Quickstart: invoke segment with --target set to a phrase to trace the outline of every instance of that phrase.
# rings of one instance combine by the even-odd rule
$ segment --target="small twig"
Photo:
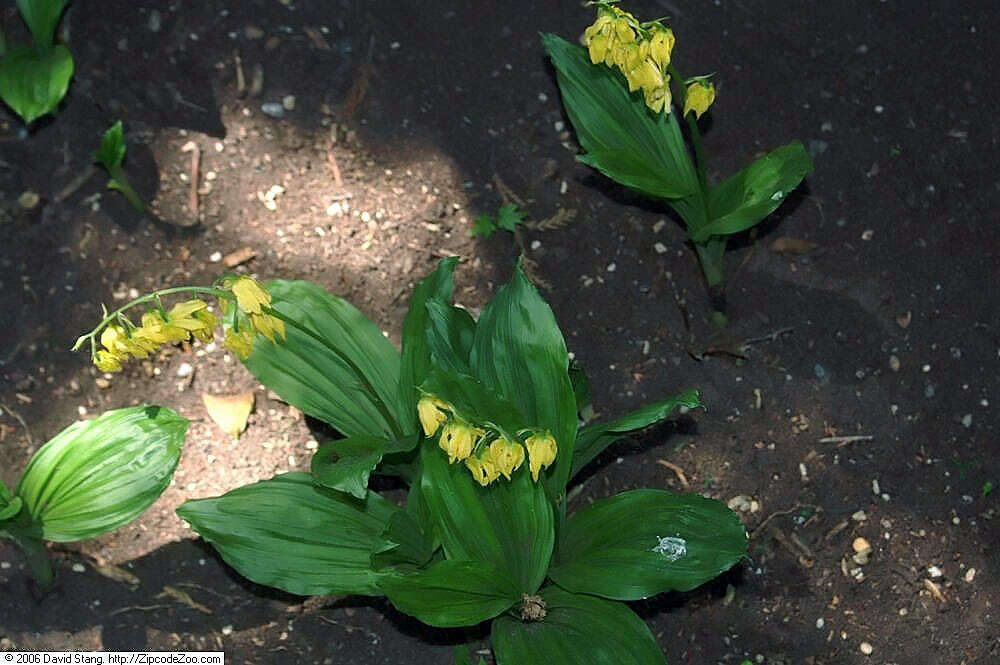
[[[199,202],[198,196],[199,180],[200,154],[199,146],[193,141],[190,141],[182,147],[182,152],[191,152],[190,175],[189,204],[189,208],[193,215],[197,218]]]
[[[119,608],[108,613],[108,617],[116,616],[116,615],[131,611],[154,611],[164,609],[170,609],[171,605],[158,605],[140,606],[128,606]]]
[[[242,97],[246,94],[246,82],[245,75],[239,50],[235,50],[234,53],[234,62],[236,73],[237,96]]]
[[[819,443],[837,443],[839,448],[847,444],[860,441],[870,441],[874,439],[874,435],[851,435],[849,436],[838,436],[826,437],[819,439]]]
[[[526,207],[525,201],[521,198],[503,182],[498,173],[494,173],[493,178],[493,182],[497,190],[505,204],[513,203],[522,208]]]
[[[54,203],[61,203],[74,193],[95,173],[95,169],[93,165],[88,165],[61,190],[57,193],[53,199]]]
[[[343,186],[343,182],[340,170],[332,148],[328,150],[328,164],[330,169],[331,169],[335,184],[339,187]]]
[[[657,464],[664,466],[674,472],[681,484],[685,489],[689,489],[690,485],[682,468],[679,466],[673,463],[663,459],[657,459]]]
[[[810,504],[797,504],[789,509],[773,513],[763,520],[751,533],[749,538],[752,540],[762,529],[768,525],[770,521],[776,517],[788,515],[804,508],[810,508],[814,510],[818,510],[817,506]]]
[[[26,437],[30,446],[34,446],[33,439],[29,428],[25,421],[18,412],[9,407],[6,403],[0,401],[0,406],[8,413],[12,415],[21,425],[24,428]]]
[[[793,332],[794,328],[792,327],[783,327],[765,335],[744,340],[739,346],[745,349],[745,348],[757,343],[768,342],[772,342],[776,341],[778,337]]]

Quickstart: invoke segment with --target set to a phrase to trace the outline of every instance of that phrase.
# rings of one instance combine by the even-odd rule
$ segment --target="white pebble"
[[[231,625],[226,625],[221,628],[221,630],[222,634],[227,636],[233,633],[233,626]]]
[[[192,365],[186,362],[184,362],[178,367],[177,372],[177,376],[181,378],[185,378],[191,375],[194,369]]]
[[[969,568],[964,575],[963,578],[965,582],[969,583],[973,582],[976,572],[976,568]]]
[[[606,270],[606,271],[610,273],[615,271],[617,267],[615,263],[611,263],[607,265]]]
[[[962,417],[961,421],[962,425],[966,428],[970,428],[973,422],[973,417],[971,413],[970,414],[966,414]]]
[[[871,655],[873,652],[873,648],[871,644],[867,642],[862,642],[859,646],[861,652],[865,655]]]
[[[211,263],[216,263],[222,260],[222,255],[220,251],[215,251],[210,255],[209,259]]]
[[[927,568],[927,571],[931,578],[939,578],[943,576],[942,570],[936,565],[932,565]]]
[[[666,246],[662,242],[658,242],[654,244],[654,249],[657,254],[663,254],[668,251]]]
[[[881,493],[880,487],[879,483],[877,479],[873,479],[872,482],[872,488],[873,494],[878,495],[882,494]]]
[[[73,572],[81,573],[85,572],[85,566],[79,563],[73,563],[72,568]]]
[[[815,624],[817,629],[823,629],[823,628],[825,624],[824,619],[821,617],[816,620],[816,624]]]

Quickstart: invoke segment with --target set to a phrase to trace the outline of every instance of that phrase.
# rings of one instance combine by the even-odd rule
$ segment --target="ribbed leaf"
[[[439,627],[471,626],[492,618],[509,608],[521,597],[518,588],[504,570],[490,563],[479,561],[455,561],[445,560],[433,564],[427,568],[407,574],[394,574],[383,577],[380,584],[385,594],[396,608],[428,625]]]
[[[739,517],[720,502],[692,494],[681,495],[659,490],[646,489],[625,492],[594,503],[571,515],[561,533],[556,560],[548,576],[560,586],[574,592],[598,595],[619,600],[638,600],[669,590],[688,591],[710,580],[731,567],[746,554],[747,536]]]
[[[382,542],[371,554],[372,569],[379,570],[395,566],[412,568],[422,566],[430,560],[434,552],[435,547],[423,529],[420,522],[406,511],[402,510],[393,513],[386,528],[381,535]]]
[[[533,593],[541,583],[548,567],[554,541],[554,516],[540,484],[532,482],[526,465],[513,474],[511,482],[501,478],[484,488],[477,484],[462,463],[450,465],[445,454],[434,441],[425,440],[422,449],[421,491],[448,559],[481,561],[492,563],[505,570],[522,593]]]
[[[98,149],[95,153],[94,158],[99,162],[109,171],[113,171],[122,165],[126,152],[126,145],[124,137],[122,120],[118,120],[102,135],[102,139]]]
[[[212,544],[227,563],[251,581],[301,595],[353,594],[381,595],[377,583],[380,574],[371,569],[370,552],[381,543],[380,537],[391,517],[399,509],[376,493],[370,491],[362,502],[343,493],[315,486],[309,473],[294,472],[235,489],[219,497],[187,501],[176,511],[201,537]]]
[[[141,406],[109,411],[90,421],[80,421],[65,429],[48,442],[32,457],[15,491],[34,521],[40,524],[42,539],[59,542],[75,541],[94,537],[130,522],[148,508],[168,486],[179,459],[189,421],[169,409],[156,406]]]
[[[0,61],[0,98],[17,113],[27,125],[38,118],[54,111],[67,92],[74,70],[74,61],[66,46],[57,45],[50,50],[38,50],[29,46],[12,47]]]
[[[394,441],[380,438],[364,436],[349,437],[333,441],[321,446],[313,456],[310,470],[316,483],[325,487],[348,493],[360,499],[364,498],[368,490],[369,476],[387,454],[409,451],[414,449],[420,440],[416,434]]]
[[[593,166],[612,179],[650,196],[670,199],[688,197],[700,187],[674,113],[654,113],[646,107],[639,92],[630,93],[623,76],[602,64],[592,65],[586,50],[552,34],[542,34],[543,43],[555,66],[563,102],[581,145],[589,154],[581,160]]]
[[[447,304],[443,301],[428,301],[427,306],[428,321],[427,336],[434,365],[457,373],[470,374],[469,357],[474,337],[476,324],[472,317],[465,309]]]
[[[694,408],[701,406],[698,390],[686,390],[668,399],[651,403],[621,418],[603,423],[595,423],[582,427],[577,436],[570,477],[574,476],[587,464],[611,444],[633,432],[641,430],[665,419],[679,406]]]
[[[47,50],[53,43],[55,31],[64,8],[69,0],[17,0],[17,4],[22,16],[32,33],[36,46],[41,50]]]
[[[452,276],[458,257],[451,257],[441,261],[436,270],[417,284],[411,296],[409,309],[404,320],[402,339],[402,357],[400,369],[399,389],[403,406],[407,409],[407,418],[403,421],[405,433],[412,433],[418,431],[417,413],[416,409],[417,397],[416,387],[423,382],[431,365],[430,352],[427,336],[428,321],[427,304],[434,301],[447,302],[451,297],[453,285]]]
[[[666,665],[666,660],[655,639],[644,622],[624,604],[588,596],[574,594],[550,585],[540,592],[546,606],[546,616],[540,621],[522,621],[507,614],[498,618],[492,623],[492,641],[497,665],[526,665],[531,664],[562,665]]]
[[[558,453],[555,463],[544,475],[549,495],[556,498],[563,496],[569,475],[577,426],[576,400],[568,372],[568,356],[561,332],[551,310],[525,275],[519,262],[510,281],[500,289],[493,299],[484,309],[477,325],[470,360],[473,375],[511,402],[530,425],[551,431],[557,441]]]
[[[709,192],[709,209],[711,220],[707,225],[689,232],[692,242],[703,242],[713,235],[725,235],[739,232],[755,225],[773,212],[812,169],[812,160],[801,142],[797,141],[778,148],[725,180]]]
[[[373,323],[346,301],[307,281],[274,280],[267,285],[273,297],[273,307],[305,328],[309,334],[292,325],[286,326],[287,342],[270,343],[258,334],[253,353],[245,363],[255,377],[278,394],[281,398],[307,414],[330,424],[346,436],[371,436],[395,440],[402,437],[403,425],[413,419],[412,411],[401,403],[399,395],[400,355]]]

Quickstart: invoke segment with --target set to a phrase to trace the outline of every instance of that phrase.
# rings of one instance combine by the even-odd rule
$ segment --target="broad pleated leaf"
[[[18,8],[25,22],[31,31],[36,45],[40,50],[44,51],[51,47],[54,39],[54,34],[64,8],[69,0],[17,0]]]
[[[428,625],[439,627],[471,626],[492,618],[511,607],[522,595],[505,570],[484,561],[455,561],[445,560],[433,564],[427,568],[407,574],[393,574],[383,577],[380,584],[385,594],[396,608]]]
[[[532,483],[526,463],[512,476],[512,480],[498,479],[485,488],[480,486],[462,463],[450,465],[446,455],[434,441],[426,440],[422,447],[421,491],[448,559],[486,561],[506,570],[520,592],[533,593],[541,583],[548,567],[554,542],[554,516],[540,483]]]
[[[66,47],[60,44],[49,50],[37,50],[29,45],[11,48],[0,60],[0,98],[17,113],[27,125],[38,118],[54,111],[67,92],[74,70],[74,60]]]
[[[585,423],[591,420],[595,416],[592,402],[589,381],[582,366],[575,362],[571,362],[569,369],[569,375],[574,394],[579,417]],[[577,439],[579,442],[579,433]]]
[[[651,403],[621,418],[608,422],[591,424],[581,428],[577,437],[572,466],[571,477],[575,476],[579,471],[611,444],[631,433],[638,431],[663,420],[670,416],[672,412],[680,406],[695,408],[701,406],[698,390],[686,390],[671,398]]]
[[[402,436],[404,423],[409,423],[414,416],[401,403],[399,395],[400,355],[376,326],[352,305],[311,282],[275,280],[266,285],[273,297],[272,306],[306,329],[309,333],[287,324],[287,341],[271,343],[258,334],[252,355],[244,362],[256,378],[278,394],[281,398],[307,414],[328,423],[347,436],[372,436],[395,440]]]
[[[109,411],[90,421],[80,421],[65,429],[48,442],[32,457],[15,491],[34,521],[41,525],[41,537],[48,541],[65,542],[91,538],[128,523],[147,509],[168,486],[179,459],[189,421],[167,408],[155,406],[140,406]]]
[[[333,441],[321,446],[313,456],[310,469],[315,482],[322,486],[351,494],[357,498],[362,499],[366,496],[370,475],[387,454],[409,451],[416,447],[420,439],[416,434],[393,441],[377,437],[361,436],[349,437]]]
[[[434,365],[457,373],[470,374],[469,357],[474,337],[476,324],[472,317],[465,309],[447,304],[443,301],[428,301],[427,306],[428,321],[427,336]]]
[[[552,34],[542,34],[543,43],[555,66],[563,102],[581,145],[589,153],[580,160],[593,166],[612,179],[650,196],[670,199],[687,197],[698,189],[698,181],[681,132],[674,114],[654,113],[645,106],[640,92],[630,93],[623,76],[602,64],[591,64],[586,50]]]
[[[391,567],[406,567],[410,568],[423,566],[431,559],[435,548],[433,542],[423,529],[419,520],[406,511],[402,510],[393,513],[386,528],[381,535],[382,542],[373,552],[371,556],[372,566],[376,571]]]
[[[557,498],[563,496],[569,475],[577,426],[577,413],[574,393],[568,372],[568,355],[563,337],[552,311],[525,275],[519,262],[511,279],[484,309],[477,325],[470,360],[473,375],[512,403],[531,426],[551,431],[557,442],[558,452],[555,463],[544,475],[549,495]]]
[[[720,502],[693,494],[681,495],[659,490],[645,489],[625,492],[594,503],[571,515],[561,533],[556,559],[548,576],[560,586],[574,592],[598,595],[619,600],[637,600],[667,591],[688,591],[714,578],[731,567],[746,554],[747,540],[746,531],[738,516]]]
[[[431,359],[427,336],[428,319],[427,304],[434,301],[447,302],[451,297],[453,285],[452,276],[458,257],[451,257],[441,261],[436,270],[417,284],[411,296],[409,309],[404,320],[402,338],[402,352],[399,383],[400,398],[403,405],[408,410],[407,417],[403,424],[405,433],[413,433],[419,430],[416,411],[417,395],[416,387],[424,381],[431,365]]]
[[[646,624],[624,604],[584,595],[579,595],[551,586],[540,591],[546,606],[546,614],[543,620],[527,622],[507,615],[497,618],[492,625],[492,642],[497,665],[522,665],[533,664],[560,665],[666,665],[666,659]]]
[[[797,141],[778,148],[725,180],[709,192],[709,210],[711,221],[706,225],[690,232],[691,241],[704,242],[710,236],[736,233],[753,226],[773,212],[812,169],[812,160],[801,142]]]
[[[377,583],[379,575],[370,566],[370,552],[381,543],[380,536],[398,508],[373,491],[360,501],[346,494],[316,486],[309,473],[293,472],[235,489],[219,497],[187,501],[176,512],[204,539],[212,544],[227,563],[250,581],[302,595],[352,594],[381,595]]]

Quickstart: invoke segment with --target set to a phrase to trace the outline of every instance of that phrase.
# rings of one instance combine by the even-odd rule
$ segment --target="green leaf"
[[[445,454],[434,441],[425,440],[422,449],[423,472],[420,477],[422,496],[428,507],[448,559],[482,561],[494,564],[508,573],[520,592],[533,593],[543,581],[550,560],[554,539],[554,515],[540,483],[532,483],[526,462],[508,481],[501,478],[486,487],[481,487],[462,463],[450,465]]]
[[[484,309],[477,325],[469,362],[475,377],[510,401],[531,426],[549,430],[555,437],[558,448],[557,460],[544,476],[548,494],[557,499],[563,495],[569,475],[577,426],[575,396],[568,372],[568,356],[563,337],[551,310],[525,275],[519,262],[511,279]]]
[[[492,618],[510,608],[522,595],[505,570],[495,565],[481,561],[457,561],[445,560],[433,564],[425,569],[406,574],[385,575],[379,583],[385,594],[398,610],[415,617],[423,623],[438,627],[470,626]]]
[[[455,665],[481,665],[485,665],[485,660],[481,655],[476,664],[472,661],[472,655],[466,645],[459,645],[453,648],[453,657],[455,661]]]
[[[128,523],[147,509],[168,486],[180,455],[189,422],[169,409],[156,406],[141,406],[109,411],[90,421],[80,421],[65,429],[48,442],[32,457],[15,491],[33,520],[41,525],[41,537],[46,540],[62,542],[92,538]]]
[[[693,242],[703,243],[712,235],[733,234],[754,226],[774,211],[813,168],[811,159],[801,142],[797,141],[776,149],[711,189],[708,202],[711,221],[706,225],[689,234]]]
[[[219,497],[187,501],[176,511],[200,536],[213,545],[227,563],[250,581],[302,595],[354,594],[381,595],[377,584],[380,574],[370,568],[371,551],[382,543],[380,537],[393,514],[399,509],[376,493],[370,491],[362,502],[345,494],[316,486],[308,473],[294,472],[235,489]]]
[[[420,567],[426,564],[434,554],[435,546],[423,529],[421,523],[407,511],[401,510],[393,513],[386,528],[381,535],[382,543],[372,552],[371,561],[373,569],[380,570],[396,566],[411,567]]]
[[[14,47],[0,61],[0,98],[20,116],[28,125],[38,118],[54,111],[65,96],[74,71],[74,61],[66,46],[57,45],[50,50],[39,51],[29,46]]]
[[[468,233],[469,236],[474,238],[477,237],[490,238],[497,229],[496,221],[491,217],[487,215],[478,215],[475,220],[473,227]]]
[[[516,231],[516,226],[523,223],[527,213],[518,209],[517,204],[508,204],[499,207],[496,222],[496,226],[501,229],[511,232]]]
[[[20,512],[23,506],[22,498],[14,496],[5,501],[0,501],[0,522],[13,518]]]
[[[569,375],[575,398],[579,417],[585,423],[590,421],[595,415],[593,407],[589,383],[585,371],[581,365],[575,361],[571,361],[569,368]],[[579,434],[576,441],[579,442]]]
[[[0,530],[0,538],[8,538],[13,540],[21,549],[25,555],[33,576],[41,589],[46,590],[52,588],[53,578],[53,571],[47,553],[44,541],[40,538],[29,534],[27,529],[8,528],[6,524]]]
[[[698,391],[689,389],[667,399],[651,403],[621,418],[612,421],[587,425],[580,429],[577,437],[570,477],[575,476],[578,472],[612,443],[632,433],[643,429],[667,418],[677,407],[682,406],[692,409],[701,406]]]
[[[413,450],[419,442],[419,436],[413,435],[395,441],[369,436],[354,436],[330,442],[320,447],[312,457],[311,472],[316,483],[325,487],[348,493],[363,500],[368,491],[368,483],[370,474],[382,460],[384,455],[388,454]]]
[[[109,129],[104,132],[100,145],[94,156],[96,161],[100,162],[109,172],[113,171],[121,167],[126,153],[126,145],[124,137],[122,120],[118,120]]]
[[[403,422],[404,432],[408,434],[419,431],[416,406],[417,402],[417,386],[423,382],[431,365],[427,333],[427,303],[437,301],[446,302],[451,298],[453,283],[453,272],[458,260],[456,256],[441,260],[436,270],[417,284],[411,296],[409,308],[403,324],[402,341],[402,353],[399,380],[400,400],[407,413]]]
[[[492,623],[492,641],[497,665],[525,665],[529,664],[568,665],[666,665],[666,660],[656,641],[646,624],[624,604],[588,596],[574,594],[552,586],[540,591],[546,607],[545,617],[540,621],[523,621],[508,615],[501,616]]]
[[[17,0],[17,4],[23,19],[32,33],[35,44],[42,51],[48,50],[52,46],[57,25],[68,0]]]
[[[619,600],[637,600],[670,590],[688,591],[714,578],[731,567],[746,554],[747,540],[746,531],[738,516],[720,502],[693,494],[681,495],[660,490],[644,489],[626,492],[596,502],[571,515],[561,533],[556,559],[548,576],[559,585],[573,592],[597,595]]]
[[[427,338],[434,364],[455,373],[470,374],[469,357],[475,333],[476,323],[468,311],[462,308],[446,304],[446,302],[434,300],[427,303],[427,313],[428,319]]]
[[[286,326],[288,340],[273,344],[257,335],[252,355],[244,362],[255,377],[278,394],[281,398],[307,414],[330,424],[346,436],[368,436],[395,440],[403,437],[404,425],[415,417],[401,402],[399,391],[400,355],[376,326],[352,305],[311,282],[276,280],[266,285],[273,298],[272,306],[310,332],[293,325]]]
[[[645,106],[640,93],[629,93],[624,77],[602,64],[592,65],[586,50],[552,34],[542,34],[543,43],[555,66],[563,102],[581,145],[589,153],[580,160],[599,170],[612,179],[653,197],[673,199],[687,197],[699,190],[698,180],[679,126],[673,113],[654,113]]]

